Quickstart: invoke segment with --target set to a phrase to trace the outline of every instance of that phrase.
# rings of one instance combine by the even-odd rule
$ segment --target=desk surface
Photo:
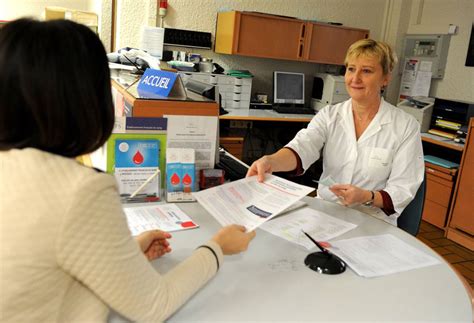
[[[389,233],[402,239],[411,245],[440,259],[443,264],[371,279],[360,277],[349,268],[344,274],[334,276],[317,274],[306,267],[303,262],[308,252],[303,248],[259,229],[247,253],[227,257],[217,276],[212,280],[169,319],[170,322],[189,321],[221,322],[228,321],[413,321],[473,321],[470,299],[462,283],[447,263],[429,248],[410,235],[384,222],[354,210],[317,199],[306,197],[306,201],[312,207],[358,225],[355,229],[336,239]],[[171,244],[174,252],[154,262],[154,266],[161,272],[165,272],[190,255],[194,248],[211,237],[221,227],[199,204],[178,204],[186,212],[202,227],[196,229],[173,233]],[[111,318],[114,323],[122,320],[114,313]]]
[[[272,110],[248,109],[225,109],[230,113],[223,115],[219,116],[219,120],[237,120],[260,121],[267,121],[290,122],[310,122],[314,115],[306,114],[282,114]]]

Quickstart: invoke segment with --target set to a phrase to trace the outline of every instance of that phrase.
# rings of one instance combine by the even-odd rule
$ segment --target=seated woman
[[[164,321],[214,276],[223,262],[223,256],[245,251],[255,232],[245,233],[245,227],[234,225],[223,228],[209,241],[197,248],[191,256],[164,275],[159,275],[148,261],[170,252],[169,234],[157,230],[143,234],[135,240],[130,235],[114,177],[79,164],[74,157],[94,151],[104,144],[112,131],[114,120],[109,71],[105,50],[97,36],[87,27],[65,20],[43,22],[23,19],[7,23],[0,31],[0,244],[0,283],[1,289],[0,306],[1,320],[11,322],[85,322],[106,321],[109,306],[133,321]]]
[[[367,211],[394,225],[397,225],[397,218],[415,195],[424,177],[424,163],[419,124],[413,117],[386,102],[381,95],[389,83],[396,60],[394,52],[387,44],[369,39],[363,39],[351,45],[346,55],[345,62],[346,67],[345,80],[347,90],[351,98],[344,102],[323,108],[312,120],[306,129],[302,129],[286,146],[273,154],[265,156],[254,162],[248,171],[247,176],[258,175],[260,182],[264,179],[264,173],[293,171],[300,175],[323,155],[323,171],[318,188],[318,197],[330,201],[338,201],[347,206],[364,204],[375,206]]]

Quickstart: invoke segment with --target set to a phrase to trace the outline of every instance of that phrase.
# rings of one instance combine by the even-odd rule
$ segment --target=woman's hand
[[[267,173],[271,174],[273,171],[273,167],[272,162],[270,156],[264,156],[252,163],[246,175],[246,177],[257,175],[257,179],[259,183],[264,181],[265,173]]]
[[[145,255],[150,261],[158,258],[162,256],[167,253],[171,252],[171,248],[169,247],[169,243],[167,239],[171,238],[171,234],[160,230],[153,230],[151,231],[146,231],[135,237],[141,249]]]
[[[247,232],[244,226],[234,224],[224,227],[220,230],[217,233],[212,239],[215,242],[220,245],[221,248],[224,255],[229,255],[239,253],[243,251],[247,250],[248,246],[250,242],[256,235],[255,231]]]
[[[371,199],[371,192],[360,188],[356,186],[348,184],[336,184],[329,187],[329,188],[335,195],[339,197],[343,205],[348,206],[365,203]]]

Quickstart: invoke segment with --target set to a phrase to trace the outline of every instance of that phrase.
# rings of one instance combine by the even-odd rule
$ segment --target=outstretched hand
[[[171,252],[171,249],[167,240],[167,239],[171,238],[171,234],[160,230],[154,230],[150,231],[146,231],[135,237],[141,249],[145,255],[150,261],[158,258],[162,256],[167,253]]]
[[[259,159],[252,163],[252,164],[248,170],[246,177],[257,175],[257,181],[259,182],[263,182],[265,177],[265,173],[270,173],[270,175],[273,171],[273,169],[272,164],[268,156],[263,156],[263,157]]]

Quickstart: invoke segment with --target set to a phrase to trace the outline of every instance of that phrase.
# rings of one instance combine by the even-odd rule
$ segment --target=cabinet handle
[[[304,44],[302,43],[299,44],[299,49],[298,58],[301,58],[303,54],[303,48]]]
[[[306,28],[305,24],[302,24],[301,31],[301,38],[303,39],[305,36],[305,26]]]

